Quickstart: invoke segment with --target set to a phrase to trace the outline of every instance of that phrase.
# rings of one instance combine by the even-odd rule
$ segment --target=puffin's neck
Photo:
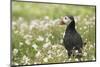
[[[70,21],[72,22],[68,25],[66,30],[69,30],[74,31],[75,29],[75,21],[73,20],[74,21]]]

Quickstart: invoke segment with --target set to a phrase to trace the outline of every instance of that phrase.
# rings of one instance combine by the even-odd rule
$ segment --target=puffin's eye
[[[64,18],[67,19],[67,17]]]

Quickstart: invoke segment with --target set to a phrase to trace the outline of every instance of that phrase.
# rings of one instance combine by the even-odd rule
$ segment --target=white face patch
[[[70,24],[72,20],[68,17],[66,16],[62,18],[63,22],[68,25]]]

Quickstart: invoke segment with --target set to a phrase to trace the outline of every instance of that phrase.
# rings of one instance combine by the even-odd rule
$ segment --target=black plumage
[[[68,53],[68,57],[71,57],[73,54],[75,56],[73,53],[76,49],[78,52],[77,51],[76,57],[81,57],[82,55],[83,42],[81,37],[79,33],[77,32],[75,28],[75,24],[74,17],[72,16],[66,16],[65,15],[64,20],[71,20],[69,21],[64,22],[62,18],[62,23],[66,24],[67,23],[68,23],[67,27],[65,31],[65,34],[63,39],[63,43],[65,47],[66,48]]]

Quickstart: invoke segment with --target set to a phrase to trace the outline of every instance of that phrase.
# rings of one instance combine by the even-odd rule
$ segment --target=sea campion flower
[[[39,41],[43,41],[45,39],[41,36],[38,36],[37,40]]]
[[[84,26],[84,29],[87,29],[87,26]]]
[[[76,57],[75,61],[79,61]]]
[[[48,48],[51,44],[51,42],[48,42],[43,45],[44,48]]]
[[[48,62],[48,58],[47,57],[43,59],[44,62]]]
[[[13,49],[13,55],[16,55],[18,53],[18,49],[14,48],[16,49]]]
[[[83,56],[87,56],[87,53],[85,52],[84,51]]]
[[[25,40],[25,42],[28,46],[29,45],[31,44],[30,40],[26,39],[28,40]]]
[[[20,47],[22,44],[23,46],[23,42],[19,42]]]
[[[40,51],[38,51],[35,56],[38,57],[41,55]]]
[[[32,47],[37,51],[38,46],[35,44],[33,44]]]
[[[30,60],[25,54],[22,59],[21,63],[23,63],[23,65],[27,64],[31,64],[29,62]]]

